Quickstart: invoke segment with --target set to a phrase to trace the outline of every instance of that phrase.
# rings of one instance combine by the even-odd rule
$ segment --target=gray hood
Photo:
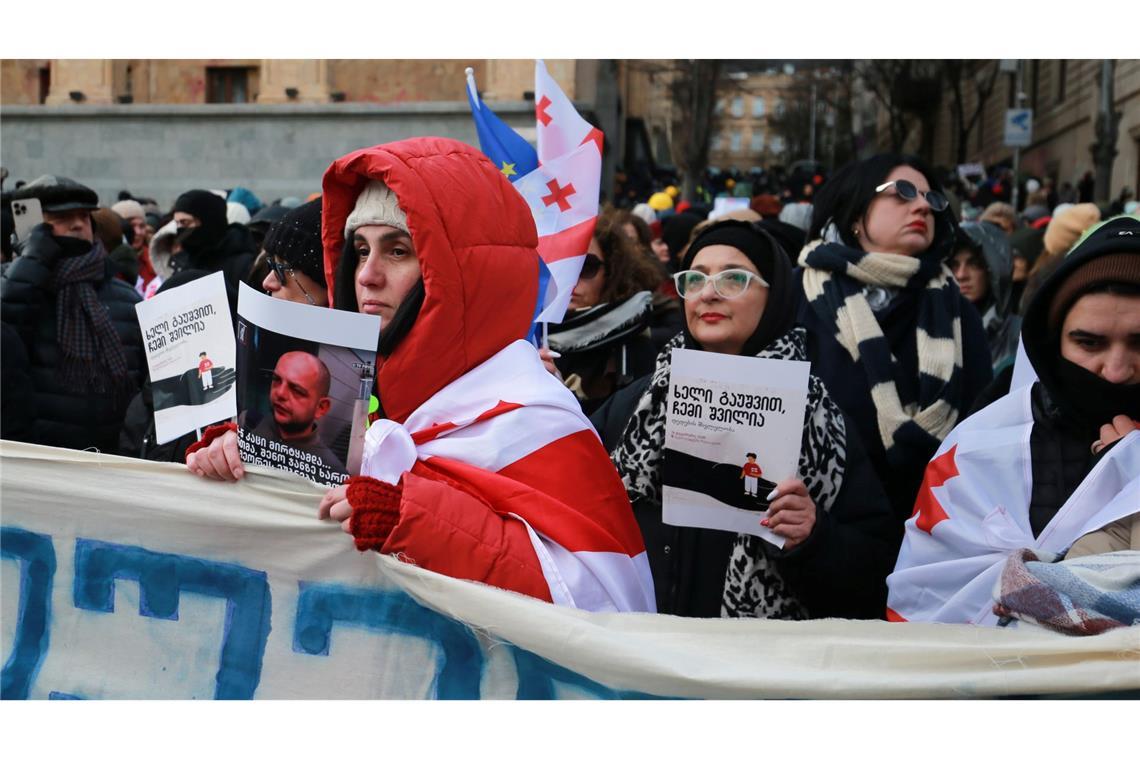
[[[999,317],[1003,317],[1009,313],[1012,279],[1012,253],[1008,237],[999,227],[987,222],[962,222],[960,228],[982,252],[987,266],[989,289],[989,295]]]

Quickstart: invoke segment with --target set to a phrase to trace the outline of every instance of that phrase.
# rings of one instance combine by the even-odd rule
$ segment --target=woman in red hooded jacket
[[[437,138],[417,138],[355,151],[335,161],[324,175],[322,226],[326,273],[333,306],[382,316],[376,387],[384,416],[369,428],[361,475],[328,492],[319,506],[320,516],[340,520],[360,548],[396,554],[426,569],[519,592],[559,604],[593,610],[654,612],[654,594],[643,543],[622,485],[599,440],[571,393],[545,371],[535,348],[524,340],[536,311],[539,264],[535,226],[524,199],[481,153],[463,143]],[[205,476],[231,480],[243,475],[234,433],[227,431],[187,457],[190,470]]]

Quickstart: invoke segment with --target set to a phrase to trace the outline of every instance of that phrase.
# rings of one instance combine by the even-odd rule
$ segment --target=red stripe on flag
[[[412,441],[418,446],[422,445],[457,427],[452,421],[433,425],[411,434]],[[522,408],[521,404],[500,400],[496,406],[482,413],[469,424],[473,424],[487,420],[509,411]]]
[[[594,142],[598,149],[599,153],[604,155],[603,145],[604,141],[603,133],[597,128],[592,128],[580,144],[584,144],[587,142]]]
[[[596,224],[596,216],[588,220],[551,235],[539,237],[537,249],[541,258],[548,264],[571,257],[585,255]]]
[[[890,608],[888,607],[886,610],[886,618],[888,622],[902,622],[904,623],[909,621]]]
[[[439,423],[411,434],[412,441],[418,446],[434,439],[443,433],[458,427],[453,423],[447,422],[445,423]]]

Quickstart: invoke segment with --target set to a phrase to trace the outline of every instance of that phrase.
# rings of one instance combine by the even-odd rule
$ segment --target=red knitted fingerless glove
[[[402,489],[401,485],[393,486],[371,477],[363,476],[355,476],[348,479],[347,497],[352,510],[349,527],[355,539],[356,548],[361,551],[370,550],[379,551],[400,519],[400,503],[402,496]]]
[[[186,451],[186,457],[195,452],[206,447],[214,440],[220,437],[229,431],[237,432],[237,424],[233,421],[222,424],[210,426],[203,431],[202,438],[189,446]]]

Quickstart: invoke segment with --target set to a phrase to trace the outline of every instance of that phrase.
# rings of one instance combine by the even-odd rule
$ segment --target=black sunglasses
[[[306,290],[301,282],[297,279],[293,268],[286,265],[269,255],[266,259],[267,264],[273,272],[282,288],[287,286],[287,276],[292,274],[294,279],[309,305],[315,305],[315,301]]]
[[[940,192],[932,190],[921,193],[914,184],[907,180],[902,179],[881,184],[875,188],[875,192],[879,193],[894,185],[898,197],[906,201],[915,200],[918,196],[923,196],[933,211],[938,212],[944,211],[949,205],[948,199]]]
[[[587,254],[584,260],[580,273],[580,279],[593,279],[601,271],[604,266],[604,262],[594,254]]]

